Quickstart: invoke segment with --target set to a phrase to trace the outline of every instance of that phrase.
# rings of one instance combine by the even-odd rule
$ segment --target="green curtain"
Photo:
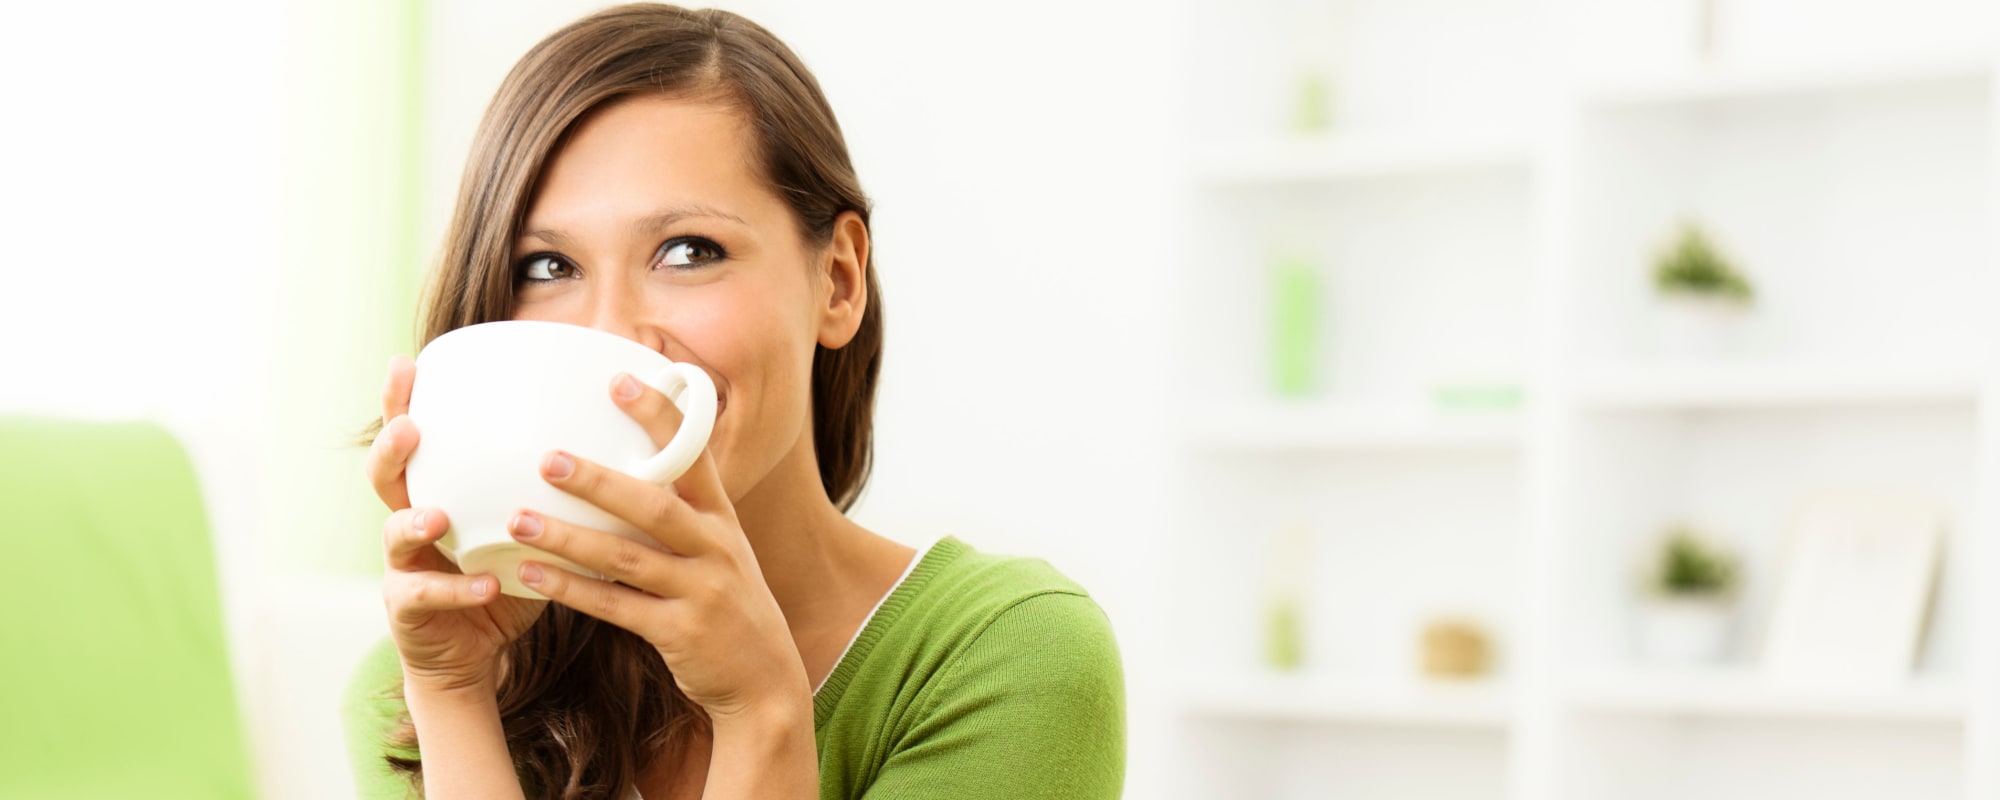
[[[421,275],[432,244],[423,240],[422,184],[425,6],[420,0],[367,0],[351,3],[300,2],[291,4],[290,35],[297,46],[288,57],[289,102],[286,117],[286,263],[274,265],[284,273],[276,379],[281,433],[269,452],[276,490],[266,518],[285,521],[286,530],[274,532],[276,567],[295,570],[370,575],[380,573],[379,526],[385,513],[361,478],[364,450],[351,442],[379,411],[379,390],[389,354],[414,352],[414,317]]]

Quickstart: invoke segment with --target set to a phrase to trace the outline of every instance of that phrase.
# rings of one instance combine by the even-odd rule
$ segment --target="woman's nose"
[[[594,304],[587,323],[589,327],[636,341],[658,352],[664,353],[667,337],[659,325],[648,323],[637,304],[611,298],[608,302],[599,302]]]
[[[645,325],[623,320],[609,320],[607,321],[594,321],[590,327],[629,339],[644,345],[658,352],[664,352],[665,336],[656,326]]]

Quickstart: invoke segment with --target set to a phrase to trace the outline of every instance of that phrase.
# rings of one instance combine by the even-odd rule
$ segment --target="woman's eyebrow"
[[[749,224],[740,217],[709,206],[697,204],[689,204],[664,208],[650,214],[632,219],[628,228],[633,235],[649,235],[685,219],[701,217],[727,220],[745,225]],[[568,246],[574,243],[572,238],[560,229],[548,228],[539,228],[524,232],[522,237],[535,239],[554,246]]]

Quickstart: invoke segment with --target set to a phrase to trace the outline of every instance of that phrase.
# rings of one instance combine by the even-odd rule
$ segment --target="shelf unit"
[[[1921,368],[1892,364],[1875,367],[1771,363],[1709,363],[1703,364],[1629,365],[1592,369],[1576,380],[1575,396],[1579,405],[1595,409],[1731,409],[1956,404],[1970,409],[1980,396],[1980,379],[1972,369]]]
[[[1755,718],[1857,721],[1964,723],[1967,709],[1965,688],[1959,681],[1933,678],[1913,680],[1905,684],[1871,689],[1846,689],[1798,685],[1743,668],[1689,670],[1647,670],[1589,675],[1568,684],[1561,693],[1563,706],[1592,713],[1722,718]]]
[[[1408,682],[1399,684],[1361,683],[1339,686],[1292,676],[1242,675],[1191,682],[1183,688],[1185,712],[1220,719],[1285,721],[1337,725],[1378,725],[1414,728],[1497,730],[1504,728],[1510,718],[1510,699],[1505,687],[1491,683]]]
[[[1238,407],[1188,423],[1185,436],[1192,448],[1213,452],[1470,451],[1515,449],[1522,441],[1522,420],[1517,412],[1442,414],[1392,409],[1343,407],[1331,404],[1265,403]]]
[[[1172,610],[1190,630],[1176,687],[1177,796],[1574,799],[1675,797],[2000,798],[2000,589],[2000,507],[2000,317],[1981,308],[2000,286],[2000,8],[1936,0],[1920,10],[1876,0],[1719,0],[1714,54],[1693,52],[1694,1],[1267,0],[1204,26],[1192,59],[1188,236],[1181,351],[1217,388],[1186,401],[1175,581],[1196,587]],[[1931,619],[1908,681],[1890,687],[1803,686],[1756,670],[1784,525],[1815,492],[1881,487],[1934,500],[1950,523]],[[1636,569],[1655,535],[1677,521],[1696,521],[1746,559],[1739,626],[1724,664],[1666,669],[1635,657]],[[1728,355],[1688,359],[1659,352],[1646,267],[1653,250],[1682,219],[1697,218],[1759,285],[1759,306]],[[1265,374],[1273,264],[1312,263],[1323,300],[1313,343],[1320,379],[1308,397],[1278,397]],[[1279,674],[1259,662],[1281,531],[1306,529],[1305,666]],[[1495,675],[1464,685],[1417,679],[1417,629],[1440,616],[1476,621],[1498,646]],[[1519,387],[1520,408],[1451,411],[1431,397],[1464,378]],[[1290,133],[1288,107],[1311,73],[1331,89],[1331,126],[1317,133]],[[1775,8],[1840,23],[1779,36]]]
[[[1295,185],[1438,174],[1487,169],[1530,169],[1535,156],[1532,137],[1518,133],[1471,132],[1424,138],[1406,136],[1330,135],[1311,139],[1279,138],[1237,143],[1198,157],[1193,166],[1199,181],[1218,187]]]
[[[1578,89],[1579,102],[1588,106],[1603,107],[1688,104],[1737,100],[1756,101],[1789,96],[1837,94],[1940,83],[1984,81],[1993,57],[1986,51],[1925,53],[1894,58],[1839,59],[1822,62],[1748,68],[1720,68],[1710,65],[1649,76],[1625,78],[1585,85]]]

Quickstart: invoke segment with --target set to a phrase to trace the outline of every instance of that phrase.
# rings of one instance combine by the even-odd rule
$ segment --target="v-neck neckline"
[[[967,550],[966,546],[954,537],[944,535],[915,557],[903,577],[883,598],[860,628],[846,650],[814,694],[814,727],[816,731],[823,726],[861,665],[865,662],[876,645],[938,572]]]

